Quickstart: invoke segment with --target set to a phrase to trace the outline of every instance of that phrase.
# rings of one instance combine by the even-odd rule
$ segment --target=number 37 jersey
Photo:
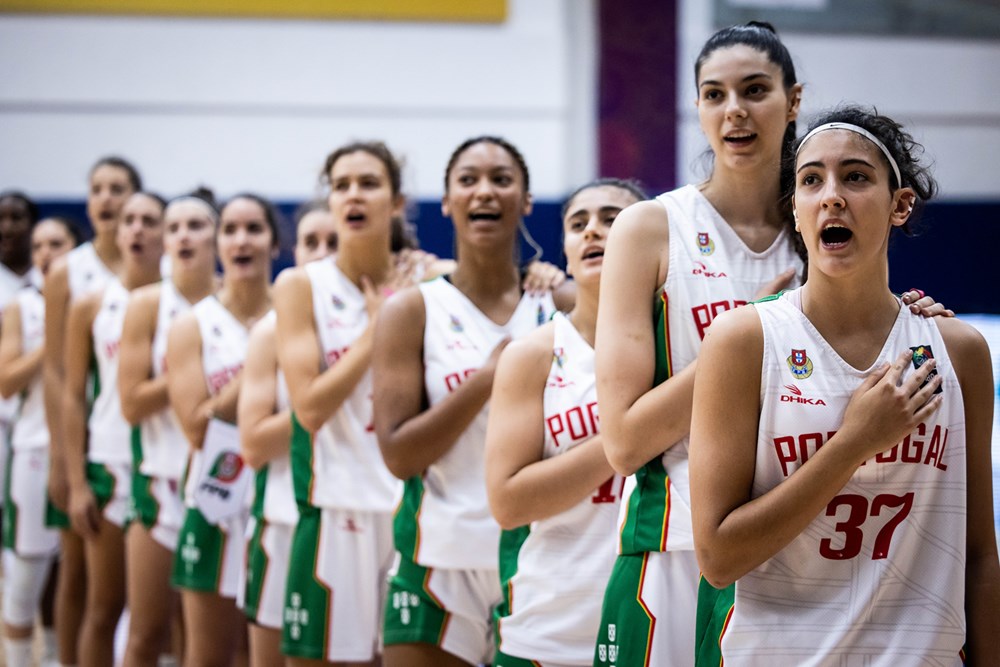
[[[913,360],[902,376],[906,379],[918,365],[933,357],[942,376],[943,405],[900,442],[860,466],[843,489],[792,543],[737,582],[734,612],[722,639],[722,654],[727,666],[767,656],[771,664],[897,665],[912,664],[957,665],[965,637],[966,459],[963,396],[937,325],[902,308],[873,368],[861,372],[847,364],[826,342],[799,309],[801,289],[755,305],[762,323],[764,340],[761,386],[761,412],[752,495],[756,499],[789,478],[840,428],[850,396],[872,369],[909,349]]]

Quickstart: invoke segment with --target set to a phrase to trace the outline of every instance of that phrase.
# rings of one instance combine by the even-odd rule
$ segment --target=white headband
[[[861,127],[852,124],[839,122],[833,122],[821,125],[808,132],[799,144],[796,154],[796,158],[807,141],[817,133],[829,130],[846,130],[863,136],[879,148],[886,158],[890,165],[897,181],[897,187],[903,187],[900,171],[897,163],[887,148],[875,135]]]
[[[218,214],[210,204],[203,199],[194,196],[186,195],[170,201],[165,210],[165,211],[177,205],[188,203],[193,203],[202,208],[213,222],[218,222]]]

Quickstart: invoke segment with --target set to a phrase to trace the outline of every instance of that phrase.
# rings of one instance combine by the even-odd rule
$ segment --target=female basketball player
[[[171,275],[159,283],[137,290],[131,297],[124,320],[118,380],[123,415],[132,426],[133,479],[131,488],[134,517],[126,533],[127,594],[130,613],[129,634],[124,663],[131,666],[155,666],[161,653],[167,652],[170,624],[177,606],[177,594],[170,586],[171,565],[184,510],[179,490],[189,447],[168,401],[165,357],[168,330],[175,319],[214,291],[216,211],[208,199],[187,195],[171,202],[164,211],[164,244],[171,263]]]
[[[43,282],[53,261],[69,252],[79,241],[79,231],[67,219],[47,218],[37,223],[31,233],[31,252],[35,284],[21,289],[3,311],[3,329],[0,335],[0,392],[5,397],[17,397],[17,417],[12,425],[8,483],[4,508],[4,562],[3,611],[6,664],[10,667],[28,667],[32,662],[32,636],[39,603],[58,549],[58,532],[45,525],[46,489],[38,480],[47,476],[49,465],[49,434],[45,421],[41,373],[44,331],[44,311]]]
[[[117,386],[121,332],[130,291],[159,280],[163,249],[163,201],[142,191],[129,197],[122,210],[122,220],[117,230],[118,247],[122,257],[121,271],[101,290],[94,291],[71,305],[67,321],[63,408],[61,416],[64,437],[66,473],[70,491],[68,512],[74,532],[83,537],[87,582],[85,610],[79,641],[80,665],[112,665],[114,661],[114,635],[125,601],[124,527],[129,504],[131,473],[130,428],[122,416]]]
[[[493,649],[490,632],[492,610],[500,601],[497,553],[500,529],[489,512],[485,491],[483,455],[488,400],[498,354],[507,342],[547,321],[555,308],[550,292],[524,293],[515,254],[523,218],[531,212],[528,171],[520,152],[504,139],[479,136],[464,142],[453,153],[446,169],[442,211],[454,221],[457,247],[457,266],[452,274],[405,291],[389,301],[379,318],[375,356],[375,427],[385,462],[395,476],[405,481],[404,497],[395,517],[395,545],[398,555],[385,610],[385,663],[389,665],[453,665],[489,662]],[[569,306],[572,299],[561,299],[560,306]]]
[[[234,197],[222,208],[216,237],[219,259],[223,269],[221,289],[202,300],[178,318],[168,334],[166,362],[168,393],[172,407],[192,449],[185,492],[186,510],[174,559],[172,583],[180,588],[185,632],[185,664],[228,665],[239,648],[245,646],[246,622],[235,603],[245,554],[244,533],[248,511],[243,498],[232,498],[234,510],[214,524],[205,517],[196,492],[203,478],[221,476],[228,479],[238,473],[243,462],[223,454],[215,462],[204,459],[202,452],[210,424],[215,420],[233,423],[250,327],[264,316],[271,307],[270,281],[271,262],[278,248],[278,225],[273,206],[256,195],[245,194]]]
[[[243,610],[251,624],[249,633],[251,665],[258,667],[283,664],[284,657],[281,652],[281,632],[285,606],[285,587],[293,534],[298,517],[291,476],[289,446],[292,430],[287,388],[283,375],[278,367],[275,339],[275,315],[273,310],[251,330],[238,403],[238,422],[240,426],[241,456],[256,471],[254,503],[248,530],[247,571]],[[297,266],[332,255],[337,249],[336,225],[326,202],[305,207],[297,216],[296,227],[295,262]]]
[[[609,239],[602,278],[596,362],[604,443],[609,462],[627,478],[620,531],[619,556],[608,585],[595,663],[625,665],[658,664],[691,665],[695,654],[695,614],[699,572],[693,549],[687,456],[694,364],[704,333],[717,314],[787,286],[795,286],[803,267],[787,225],[788,214],[781,202],[781,148],[794,140],[801,91],[790,55],[769,24],[754,23],[720,30],[705,43],[695,63],[698,117],[714,156],[714,168],[705,183],[683,187],[624,210]]]
[[[563,207],[563,248],[568,270],[577,286],[576,304],[568,316],[557,312],[552,321],[509,345],[500,357],[494,382],[486,441],[486,478],[491,508],[501,527],[500,563],[504,602],[497,614],[498,647],[492,663],[499,667],[541,665],[591,665],[598,628],[603,590],[615,558],[613,536],[623,479],[612,470],[605,457],[599,433],[593,360],[600,273],[607,234],[618,212],[646,196],[630,182],[602,178],[576,189]]]
[[[910,223],[914,209],[935,194],[935,182],[919,160],[921,147],[893,120],[855,106],[824,113],[794,151],[794,216],[809,257],[808,282],[800,289],[718,318],[705,342],[697,370],[691,438],[692,503],[698,558],[707,579],[718,587],[736,581],[736,600],[721,637],[721,657],[728,664],[829,664],[835,662],[961,665],[963,643],[970,664],[991,663],[1000,622],[1000,568],[993,529],[990,448],[992,389],[989,350],[979,333],[959,320],[915,317],[889,290],[887,247],[890,231]]]
[[[391,558],[390,516],[399,489],[382,462],[371,426],[372,407],[370,366],[373,328],[385,293],[412,282],[414,276],[401,273],[392,250],[393,219],[403,215],[400,166],[386,146],[379,142],[357,142],[339,148],[328,156],[323,173],[330,187],[329,203],[337,234],[338,254],[284,273],[276,284],[277,353],[287,383],[294,417],[291,450],[294,489],[300,515],[290,557],[297,565],[288,571],[282,649],[293,665],[314,662],[367,664],[377,660],[379,616],[385,574]]]
[[[45,299],[45,350],[43,362],[43,382],[46,418],[50,435],[50,470],[48,484],[52,507],[46,518],[47,525],[60,528],[60,563],[55,605],[55,621],[59,643],[59,659],[62,664],[77,664],[77,643],[84,605],[86,583],[82,539],[69,527],[69,520],[63,512],[67,508],[68,490],[62,452],[63,435],[60,420],[64,373],[64,345],[69,304],[90,292],[103,287],[120,269],[121,257],[116,238],[118,221],[125,201],[142,187],[140,176],[133,165],[119,157],[101,158],[91,169],[88,180],[87,213],[95,238],[71,251],[65,258],[54,263],[46,280]]]

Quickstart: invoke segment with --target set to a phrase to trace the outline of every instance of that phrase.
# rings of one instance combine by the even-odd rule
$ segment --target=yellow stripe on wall
[[[503,22],[506,17],[506,0],[283,0],[279,2],[272,0],[0,0],[0,13],[59,13],[105,15],[179,16],[200,17],[230,17],[319,19],[469,22]]]

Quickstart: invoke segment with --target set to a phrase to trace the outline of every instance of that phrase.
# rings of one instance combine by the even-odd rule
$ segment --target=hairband
[[[213,222],[218,222],[218,212],[207,202],[201,198],[189,195],[185,195],[174,199],[170,201],[166,208],[168,209],[176,205],[186,203],[194,203],[203,208]]]
[[[899,168],[897,163],[888,149],[885,144],[869,131],[856,125],[842,122],[831,122],[818,126],[806,134],[801,141],[796,152],[796,158],[808,139],[820,132],[831,130],[844,130],[856,133],[866,138],[880,149],[888,161],[897,180],[898,187],[902,187],[903,185]]]

